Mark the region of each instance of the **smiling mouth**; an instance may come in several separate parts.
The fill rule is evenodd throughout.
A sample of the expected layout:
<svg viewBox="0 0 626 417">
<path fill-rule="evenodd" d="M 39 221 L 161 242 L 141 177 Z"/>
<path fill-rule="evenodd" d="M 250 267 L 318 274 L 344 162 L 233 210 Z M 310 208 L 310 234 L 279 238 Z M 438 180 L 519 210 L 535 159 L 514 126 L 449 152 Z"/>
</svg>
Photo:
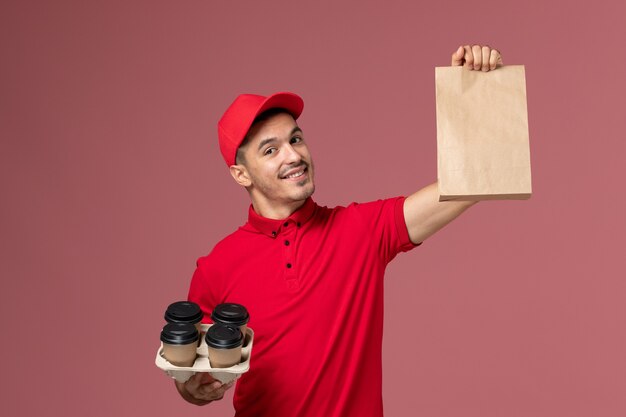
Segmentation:
<svg viewBox="0 0 626 417">
<path fill-rule="evenodd" d="M 300 178 L 308 171 L 308 167 L 304 166 L 299 170 L 288 175 L 287 175 L 280 177 L 283 179 L 288 179 L 288 180 Z"/>
</svg>

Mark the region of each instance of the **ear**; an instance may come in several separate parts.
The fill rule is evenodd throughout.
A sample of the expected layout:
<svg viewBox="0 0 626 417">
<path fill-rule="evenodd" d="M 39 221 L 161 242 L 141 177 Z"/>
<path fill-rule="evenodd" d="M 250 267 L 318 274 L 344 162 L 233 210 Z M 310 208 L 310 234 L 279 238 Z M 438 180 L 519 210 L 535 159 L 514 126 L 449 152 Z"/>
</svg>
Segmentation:
<svg viewBox="0 0 626 417">
<path fill-rule="evenodd" d="M 247 188 L 252 184 L 251 178 L 248 171 L 244 165 L 231 165 L 229 168 L 231 175 L 236 182 L 240 185 Z"/>
</svg>

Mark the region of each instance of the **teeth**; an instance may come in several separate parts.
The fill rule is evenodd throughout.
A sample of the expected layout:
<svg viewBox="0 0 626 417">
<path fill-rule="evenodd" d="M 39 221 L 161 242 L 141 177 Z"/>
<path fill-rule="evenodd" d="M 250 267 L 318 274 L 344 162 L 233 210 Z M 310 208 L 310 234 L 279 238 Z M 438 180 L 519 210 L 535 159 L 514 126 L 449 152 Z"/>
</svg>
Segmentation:
<svg viewBox="0 0 626 417">
<path fill-rule="evenodd" d="M 289 175 L 284 178 L 292 179 L 290 178 L 296 178 L 302 175 L 303 175 L 304 171 L 300 171 L 300 172 Z"/>
</svg>

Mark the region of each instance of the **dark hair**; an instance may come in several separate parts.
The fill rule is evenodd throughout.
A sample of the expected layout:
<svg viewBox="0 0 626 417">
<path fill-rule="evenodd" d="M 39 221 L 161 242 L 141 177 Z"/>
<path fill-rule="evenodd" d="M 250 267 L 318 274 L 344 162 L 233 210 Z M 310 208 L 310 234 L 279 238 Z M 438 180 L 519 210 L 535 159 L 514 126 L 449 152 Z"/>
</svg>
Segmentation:
<svg viewBox="0 0 626 417">
<path fill-rule="evenodd" d="M 264 121 L 278 114 L 284 113 L 291 114 L 289 111 L 283 108 L 270 108 L 257 116 L 254 120 L 248 131 L 249 132 L 255 124 L 259 122 Z M 244 151 L 243 153 L 245 147 L 249 141 L 249 137 L 248 132 L 237 149 L 236 153 L 235 162 L 236 164 L 245 165 L 246 161 L 245 160 Z"/>
</svg>

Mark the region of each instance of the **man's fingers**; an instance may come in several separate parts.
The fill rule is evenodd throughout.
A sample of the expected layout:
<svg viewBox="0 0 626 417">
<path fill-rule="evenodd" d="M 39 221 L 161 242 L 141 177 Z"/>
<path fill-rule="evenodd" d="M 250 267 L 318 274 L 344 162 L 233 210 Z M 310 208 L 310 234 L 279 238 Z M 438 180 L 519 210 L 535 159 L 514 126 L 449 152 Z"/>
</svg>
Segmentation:
<svg viewBox="0 0 626 417">
<path fill-rule="evenodd" d="M 464 48 L 464 65 L 469 68 L 473 68 L 474 58 L 473 59 L 472 49 L 469 45 L 465 45 Z"/>
<path fill-rule="evenodd" d="M 502 60 L 500 52 L 495 49 L 492 49 L 490 55 L 489 62 L 489 66 L 490 70 L 495 70 L 498 65 L 502 65 Z"/>
<path fill-rule="evenodd" d="M 211 401 L 218 400 L 222 398 L 226 390 L 232 386 L 234 382 L 227 384 L 223 384 L 219 381 L 214 379 L 209 373 L 199 373 L 192 376 L 185 384 L 186 390 L 194 400 L 194 403 L 201 405 Z"/>
<path fill-rule="evenodd" d="M 454 66 L 459 66 L 463 65 L 465 51 L 463 46 L 459 46 L 459 48 L 452 54 L 451 61 L 451 65 Z"/>
<path fill-rule="evenodd" d="M 490 67 L 490 63 L 489 62 L 491 54 L 490 55 L 491 50 L 489 46 L 483 46 L 482 49 L 482 63 L 481 67 L 482 71 L 486 72 L 489 71 Z"/>
<path fill-rule="evenodd" d="M 203 395 L 203 399 L 212 400 L 217 400 L 222 399 L 226 391 L 234 385 L 235 381 L 230 382 L 225 384 L 223 384 L 218 381 L 215 382 L 202 387 L 207 387 L 205 392 Z"/>
<path fill-rule="evenodd" d="M 481 45 L 476 44 L 472 45 L 465 45 L 458 48 L 452 55 L 452 66 L 464 66 L 470 70 L 481 70 L 485 72 L 495 69 L 503 64 L 500 52 L 487 45 Z"/>
<path fill-rule="evenodd" d="M 223 391 L 222 389 L 223 385 L 220 381 L 216 381 L 211 383 L 200 386 L 198 393 L 201 398 L 209 400 L 220 398 L 223 396 Z"/>
<path fill-rule="evenodd" d="M 201 384 L 202 383 L 203 375 L 202 373 L 198 373 L 193 375 L 192 376 L 192 377 L 184 383 L 184 386 L 187 391 L 191 393 L 192 392 L 196 391 Z"/>
<path fill-rule="evenodd" d="M 473 69 L 476 70 L 480 70 L 480 69 L 482 65 L 482 49 L 480 45 L 473 45 L 472 47 L 473 61 Z"/>
<path fill-rule="evenodd" d="M 196 389 L 192 391 L 190 389 L 190 393 L 195 400 L 204 402 L 217 400 L 222 398 L 224 390 L 222 390 L 222 385 L 219 381 L 215 381 L 207 384 L 202 384 Z"/>
<path fill-rule="evenodd" d="M 211 374 L 207 372 L 204 372 L 199 374 L 201 375 L 200 381 L 200 384 L 209 384 L 209 383 L 217 381 Z"/>
</svg>

